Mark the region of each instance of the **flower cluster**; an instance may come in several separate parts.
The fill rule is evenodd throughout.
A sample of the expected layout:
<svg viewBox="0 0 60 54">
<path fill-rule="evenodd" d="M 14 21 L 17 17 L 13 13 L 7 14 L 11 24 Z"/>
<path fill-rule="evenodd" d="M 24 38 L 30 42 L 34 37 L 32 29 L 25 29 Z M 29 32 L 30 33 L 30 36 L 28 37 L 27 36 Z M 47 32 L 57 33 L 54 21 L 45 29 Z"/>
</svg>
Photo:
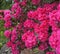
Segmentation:
<svg viewBox="0 0 60 54">
<path fill-rule="evenodd" d="M 57 53 L 55 54 L 60 54 L 60 49 L 59 51 L 60 47 L 60 4 L 59 4 L 56 2 L 55 2 L 51 4 L 47 3 L 47 4 L 42 5 L 42 8 L 40 2 L 42 1 L 40 0 L 21 0 L 23 1 L 18 0 L 14 0 L 14 4 L 13 4 L 11 9 L 9 10 L 5 10 L 4 13 L 4 17 L 3 19 L 5 23 L 4 26 L 6 29 L 4 33 L 5 36 L 7 36 L 5 37 L 9 39 L 8 43 L 7 41 L 7 45 L 9 48 L 10 46 L 12 50 L 12 54 L 18 54 L 22 52 L 20 51 L 26 48 L 30 49 L 34 49 L 34 48 L 38 47 L 39 50 L 42 50 L 46 52 L 46 54 L 53 54 Z"/>
</svg>

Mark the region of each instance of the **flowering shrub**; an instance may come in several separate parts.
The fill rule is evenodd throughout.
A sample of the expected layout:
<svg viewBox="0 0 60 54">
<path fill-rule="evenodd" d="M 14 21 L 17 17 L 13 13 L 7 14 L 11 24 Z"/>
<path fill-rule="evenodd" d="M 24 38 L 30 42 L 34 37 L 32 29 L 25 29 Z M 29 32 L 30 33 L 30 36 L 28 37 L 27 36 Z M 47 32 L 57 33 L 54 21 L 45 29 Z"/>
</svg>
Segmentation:
<svg viewBox="0 0 60 54">
<path fill-rule="evenodd" d="M 12 51 L 12 54 L 18 54 L 22 52 L 20 51 L 26 48 L 31 49 L 37 48 L 36 47 L 40 50 L 46 51 L 44 52 L 47 54 L 53 54 L 57 53 L 55 54 L 60 54 L 60 38 L 59 40 L 60 36 L 60 4 L 58 2 L 50 3 L 52 4 L 47 3 L 42 5 L 41 2 L 43 1 L 39 0 L 24 0 L 20 1 L 18 0 L 14 0 L 14 4 L 13 4 L 11 9 L 9 10 L 4 10 L 4 17 L 3 19 L 5 23 L 4 26 L 6 29 L 4 33 L 4 35 L 10 40 L 7 42 L 7 46 L 10 47 L 11 47 Z"/>
</svg>

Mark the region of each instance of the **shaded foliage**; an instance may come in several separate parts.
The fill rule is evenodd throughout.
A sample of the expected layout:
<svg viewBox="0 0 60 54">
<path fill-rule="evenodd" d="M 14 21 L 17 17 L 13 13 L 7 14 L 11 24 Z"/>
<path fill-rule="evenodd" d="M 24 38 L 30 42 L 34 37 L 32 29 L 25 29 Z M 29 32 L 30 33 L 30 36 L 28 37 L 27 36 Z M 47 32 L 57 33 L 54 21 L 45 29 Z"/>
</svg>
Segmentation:
<svg viewBox="0 0 60 54">
<path fill-rule="evenodd" d="M 13 0 L 0 0 L 0 9 L 7 9 L 11 7 L 12 1 Z"/>
</svg>

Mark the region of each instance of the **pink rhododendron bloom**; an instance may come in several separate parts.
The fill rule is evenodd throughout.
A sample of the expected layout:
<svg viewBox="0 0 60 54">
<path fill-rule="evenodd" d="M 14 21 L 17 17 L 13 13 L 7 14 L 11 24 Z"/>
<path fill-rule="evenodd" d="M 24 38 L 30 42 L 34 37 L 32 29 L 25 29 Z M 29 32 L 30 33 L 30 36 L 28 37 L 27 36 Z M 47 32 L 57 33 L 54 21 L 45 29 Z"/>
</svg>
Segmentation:
<svg viewBox="0 0 60 54">
<path fill-rule="evenodd" d="M 31 48 L 30 49 L 36 45 L 36 40 L 37 42 L 36 37 L 33 32 L 27 31 L 29 32 L 25 33 L 22 37 L 22 39 L 25 43 L 25 45 L 27 48 Z"/>
<path fill-rule="evenodd" d="M 20 5 L 25 7 L 26 5 L 26 1 L 22 1 L 20 4 L 22 4 Z"/>
<path fill-rule="evenodd" d="M 47 54 L 54 54 L 56 53 L 52 51 L 48 51 L 48 52 L 45 53 Z"/>
<path fill-rule="evenodd" d="M 40 49 L 38 50 L 46 50 L 48 47 L 47 43 L 44 43 L 40 44 L 38 48 Z"/>
<path fill-rule="evenodd" d="M 8 14 L 6 16 L 5 14 L 4 21 L 6 22 L 11 20 L 11 16 L 12 15 Z"/>
<path fill-rule="evenodd" d="M 12 44 L 11 48 L 13 49 L 11 50 L 16 50 L 17 46 L 16 44 Z"/>
<path fill-rule="evenodd" d="M 40 0 L 32 0 L 32 4 L 34 5 L 38 5 L 40 2 Z"/>
<path fill-rule="evenodd" d="M 4 10 L 4 15 L 10 14 L 12 12 L 9 10 Z"/>
<path fill-rule="evenodd" d="M 48 35 L 48 33 L 47 32 L 43 33 L 42 32 L 38 34 L 38 39 L 42 42 L 43 42 L 47 41 Z"/>
<path fill-rule="evenodd" d="M 31 37 L 30 35 L 25 42 L 25 46 L 28 48 L 30 48 L 30 49 L 36 45 L 36 37 L 34 36 Z"/>
<path fill-rule="evenodd" d="M 33 23 L 35 23 L 31 20 L 28 20 L 28 18 L 24 23 L 24 27 L 33 28 Z"/>
<path fill-rule="evenodd" d="M 14 54 L 20 54 L 18 50 L 15 50 L 11 52 Z"/>
<path fill-rule="evenodd" d="M 12 9 L 12 14 L 15 18 L 19 18 L 21 11 L 21 7 L 20 9 L 19 3 L 16 3 L 12 6 L 11 11 Z"/>
<path fill-rule="evenodd" d="M 17 36 L 16 35 L 12 35 L 11 40 L 13 42 L 17 40 Z"/>
<path fill-rule="evenodd" d="M 9 47 L 13 46 L 12 45 L 12 43 L 13 42 L 9 41 L 5 44 Z"/>
<path fill-rule="evenodd" d="M 57 37 L 60 42 L 60 29 L 58 30 L 57 31 Z"/>
<path fill-rule="evenodd" d="M 25 42 L 27 39 L 28 34 L 29 36 L 30 31 L 27 32 L 22 35 L 22 40 Z"/>
<path fill-rule="evenodd" d="M 6 30 L 4 33 L 4 35 L 8 38 L 10 38 L 11 34 L 11 31 L 10 30 Z"/>
<path fill-rule="evenodd" d="M 38 12 L 36 11 L 29 11 L 27 15 L 29 17 L 27 18 L 34 19 L 36 20 L 38 15 Z"/>
<path fill-rule="evenodd" d="M 49 43 L 52 48 L 56 49 L 57 45 L 58 47 L 59 42 L 57 38 L 57 34 L 54 30 L 54 33 L 53 31 L 49 39 Z"/>
<path fill-rule="evenodd" d="M 56 54 L 60 54 L 60 46 L 59 44 L 56 48 Z"/>
<path fill-rule="evenodd" d="M 15 44 L 13 44 L 11 48 L 12 48 L 12 53 L 15 54 L 19 54 L 19 52 L 17 48 L 17 45 Z"/>
<path fill-rule="evenodd" d="M 57 7 L 58 10 L 60 10 L 60 3 Z"/>
<path fill-rule="evenodd" d="M 33 11 L 29 11 L 27 15 L 29 19 L 30 18 L 33 18 L 33 14 L 34 12 Z"/>
<path fill-rule="evenodd" d="M 12 34 L 11 37 L 12 35 L 11 40 L 12 42 L 16 41 L 17 37 L 17 32 L 15 28 L 12 30 Z"/>
<path fill-rule="evenodd" d="M 28 31 L 22 35 L 22 40 L 25 42 L 27 40 L 28 36 L 34 35 L 32 32 Z"/>
<path fill-rule="evenodd" d="M 15 27 L 12 31 L 12 35 L 17 35 L 17 32 Z"/>
<path fill-rule="evenodd" d="M 17 27 L 18 30 L 21 30 L 22 26 L 22 24 L 18 24 Z"/>
<path fill-rule="evenodd" d="M 57 10 L 56 17 L 59 22 L 60 20 L 60 9 L 58 12 Z"/>
<path fill-rule="evenodd" d="M 11 27 L 12 24 L 11 21 L 7 21 L 6 23 L 5 21 L 4 27 L 8 28 Z"/>
</svg>

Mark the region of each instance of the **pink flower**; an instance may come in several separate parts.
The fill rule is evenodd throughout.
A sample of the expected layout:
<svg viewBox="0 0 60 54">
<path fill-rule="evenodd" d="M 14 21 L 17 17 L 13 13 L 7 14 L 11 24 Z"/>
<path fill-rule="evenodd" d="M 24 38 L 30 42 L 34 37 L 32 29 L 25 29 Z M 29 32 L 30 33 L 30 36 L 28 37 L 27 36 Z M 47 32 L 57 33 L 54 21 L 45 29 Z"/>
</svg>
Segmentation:
<svg viewBox="0 0 60 54">
<path fill-rule="evenodd" d="M 54 54 L 56 53 L 52 51 L 48 51 L 48 52 L 45 53 L 47 54 Z"/>
<path fill-rule="evenodd" d="M 8 14 L 4 16 L 4 21 L 6 22 L 11 20 L 11 16 L 12 15 Z"/>
<path fill-rule="evenodd" d="M 22 40 L 26 43 L 25 44 L 26 47 L 31 49 L 32 48 L 36 45 L 36 40 L 37 42 L 36 37 L 33 32 L 27 31 L 29 32 L 27 32 L 22 36 Z"/>
<path fill-rule="evenodd" d="M 17 7 L 16 12 L 12 15 L 16 18 L 19 18 L 20 17 L 21 9 L 20 7 Z"/>
<path fill-rule="evenodd" d="M 12 31 L 12 35 L 17 35 L 17 32 L 15 27 Z"/>
<path fill-rule="evenodd" d="M 37 20 L 38 12 L 36 11 L 29 11 L 27 15 L 28 17 L 28 18 L 32 19 Z"/>
<path fill-rule="evenodd" d="M 52 20 L 49 22 L 50 26 L 52 26 L 52 31 L 57 31 L 58 30 L 58 26 L 57 23 L 59 22 Z"/>
<path fill-rule="evenodd" d="M 48 33 L 46 31 L 45 33 L 41 32 L 38 34 L 38 41 L 39 39 L 42 43 L 43 42 L 47 41 L 48 37 Z"/>
<path fill-rule="evenodd" d="M 36 24 L 34 25 L 34 29 L 36 33 L 44 32 L 45 30 L 45 32 L 48 31 L 49 26 L 48 22 L 50 21 L 45 20 L 41 22 L 38 22 L 41 24 Z"/>
<path fill-rule="evenodd" d="M 13 11 L 18 8 L 16 7 L 19 7 L 19 3 L 14 3 L 11 9 Z"/>
<path fill-rule="evenodd" d="M 12 7 L 12 9 L 11 7 L 13 17 L 18 18 L 20 17 L 21 11 L 21 6 L 20 8 L 19 3 L 15 3 Z"/>
<path fill-rule="evenodd" d="M 11 41 L 13 42 L 17 40 L 17 32 L 15 28 L 12 30 Z"/>
<path fill-rule="evenodd" d="M 35 23 L 31 20 L 27 19 L 24 23 L 24 27 L 33 28 L 33 24 Z"/>
<path fill-rule="evenodd" d="M 40 7 L 38 7 L 36 11 L 37 11 L 38 14 L 41 13 L 45 12 L 43 13 L 47 12 L 42 10 L 44 9 Z"/>
<path fill-rule="evenodd" d="M 22 35 L 22 41 L 25 42 L 26 41 L 28 36 L 30 36 L 28 35 L 32 33 L 29 31 L 28 31 Z"/>
<path fill-rule="evenodd" d="M 22 4 L 20 5 L 25 7 L 26 5 L 26 1 L 22 1 L 20 4 Z"/>
<path fill-rule="evenodd" d="M 16 44 L 12 44 L 11 49 L 12 47 L 12 51 L 16 50 L 17 46 Z"/>
<path fill-rule="evenodd" d="M 19 52 L 17 48 L 17 45 L 16 44 L 12 44 L 12 48 L 11 46 L 12 50 L 12 53 L 15 54 L 19 54 Z"/>
<path fill-rule="evenodd" d="M 25 42 L 25 46 L 30 49 L 34 47 L 35 45 L 36 47 L 36 37 L 34 36 L 35 37 L 29 36 Z"/>
<path fill-rule="evenodd" d="M 29 11 L 27 14 L 28 18 L 33 18 L 33 15 L 34 11 Z"/>
<path fill-rule="evenodd" d="M 48 47 L 47 43 L 41 43 L 39 46 L 39 50 L 46 50 Z"/>
<path fill-rule="evenodd" d="M 49 38 L 49 43 L 52 48 L 56 49 L 57 45 L 58 47 L 59 42 L 57 38 L 57 34 L 56 31 L 53 31 L 50 37 Z"/>
<path fill-rule="evenodd" d="M 13 46 L 12 45 L 12 43 L 13 42 L 9 41 L 5 44 L 9 47 Z"/>
<path fill-rule="evenodd" d="M 19 24 L 16 26 L 18 30 L 21 30 L 22 26 L 22 24 Z"/>
<path fill-rule="evenodd" d="M 57 7 L 58 10 L 60 10 L 60 3 Z"/>
<path fill-rule="evenodd" d="M 56 14 L 54 13 L 50 13 L 49 15 L 49 19 L 52 20 L 56 20 Z"/>
<path fill-rule="evenodd" d="M 10 14 L 12 12 L 9 10 L 4 10 L 4 15 Z"/>
<path fill-rule="evenodd" d="M 10 28 L 12 24 L 11 25 L 11 21 L 7 21 L 6 23 L 5 21 L 4 27 L 9 28 Z"/>
<path fill-rule="evenodd" d="M 32 4 L 34 5 L 38 5 L 39 4 L 41 0 L 32 0 Z"/>
<path fill-rule="evenodd" d="M 11 37 L 11 41 L 14 42 L 17 40 L 17 36 L 16 35 L 12 35 Z"/>
<path fill-rule="evenodd" d="M 60 54 L 60 43 L 56 48 L 56 54 Z"/>
<path fill-rule="evenodd" d="M 11 52 L 14 54 L 20 54 L 19 50 L 15 50 Z"/>
<path fill-rule="evenodd" d="M 38 33 L 40 32 L 40 25 L 39 24 L 35 24 L 34 29 L 35 32 Z"/>
<path fill-rule="evenodd" d="M 56 17 L 59 22 L 60 20 L 60 10 L 58 10 L 56 14 Z"/>
<path fill-rule="evenodd" d="M 57 37 L 60 42 L 60 29 L 58 29 L 57 32 Z"/>
<path fill-rule="evenodd" d="M 11 31 L 10 30 L 6 30 L 4 33 L 4 35 L 8 38 L 10 38 L 11 34 Z"/>
</svg>

